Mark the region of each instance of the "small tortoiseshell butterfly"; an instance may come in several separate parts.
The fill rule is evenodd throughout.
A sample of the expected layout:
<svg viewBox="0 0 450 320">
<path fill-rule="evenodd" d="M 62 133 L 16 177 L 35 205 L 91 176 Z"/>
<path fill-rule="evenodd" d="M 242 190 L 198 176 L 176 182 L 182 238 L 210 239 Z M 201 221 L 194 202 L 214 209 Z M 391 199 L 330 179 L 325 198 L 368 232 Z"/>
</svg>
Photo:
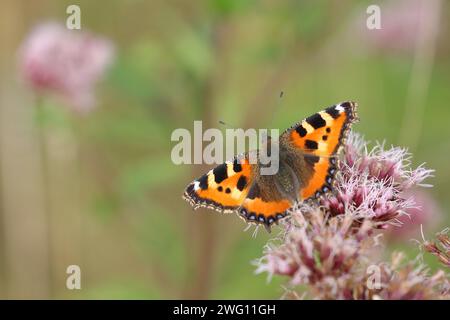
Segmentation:
<svg viewBox="0 0 450 320">
<path fill-rule="evenodd" d="M 333 183 L 337 169 L 337 160 L 336 155 L 342 145 L 353 122 L 357 120 L 356 109 L 358 105 L 354 102 L 348 101 L 332 106 L 309 117 L 287 129 L 279 138 L 279 171 L 273 175 L 260 175 L 260 164 L 251 164 L 249 160 L 249 153 L 245 153 L 214 168 L 187 186 L 183 196 L 194 208 L 203 207 L 211 208 L 224 213 L 237 212 L 240 217 L 251 223 L 263 224 L 269 232 L 272 224 L 287 216 L 289 210 L 295 202 L 318 198 L 323 194 L 332 190 Z"/>
</svg>

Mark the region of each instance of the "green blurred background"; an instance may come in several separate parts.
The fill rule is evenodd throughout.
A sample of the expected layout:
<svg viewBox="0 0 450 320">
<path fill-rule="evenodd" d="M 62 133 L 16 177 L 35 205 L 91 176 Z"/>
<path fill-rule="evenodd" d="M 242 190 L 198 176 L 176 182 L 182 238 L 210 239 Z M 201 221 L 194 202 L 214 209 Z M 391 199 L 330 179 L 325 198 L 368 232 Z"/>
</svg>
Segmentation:
<svg viewBox="0 0 450 320">
<path fill-rule="evenodd" d="M 280 298 L 284 279 L 267 280 L 266 275 L 255 275 L 251 262 L 261 256 L 264 245 L 271 236 L 262 230 L 253 238 L 253 228 L 244 233 L 245 224 L 233 214 L 224 216 L 207 210 L 194 211 L 180 198 L 186 185 L 210 167 L 199 165 L 173 165 L 170 158 L 172 131 L 177 128 L 193 129 L 193 120 L 203 120 L 203 128 L 218 127 L 221 119 L 234 127 L 285 128 L 324 107 L 346 100 L 358 101 L 361 122 L 353 127 L 370 141 L 386 140 L 387 144 L 407 146 L 414 154 L 413 164 L 425 163 L 437 171 L 428 194 L 437 201 L 441 215 L 434 214 L 426 227 L 428 237 L 448 224 L 450 173 L 448 158 L 450 147 L 450 89 L 448 3 L 443 1 L 414 1 L 407 5 L 402 1 L 263 1 L 219 0 L 190 1 L 174 0 L 48 1 L 24 1 L 2 0 L 0 14 L 0 298 L 134 298 L 138 299 L 179 298 Z M 50 99 L 45 100 L 43 109 L 37 114 L 32 96 L 17 79 L 16 49 L 35 24 L 50 20 L 66 23 L 66 7 L 77 3 L 81 8 L 82 28 L 109 38 L 116 46 L 116 60 L 97 90 L 98 107 L 86 116 L 75 116 Z M 439 7 L 439 15 L 425 17 L 439 32 L 403 28 L 396 32 L 395 23 L 410 23 L 404 15 L 413 3 L 432 3 Z M 66 285 L 66 267 L 72 264 L 80 265 L 82 290 L 67 290 Z M 366 29 L 368 4 L 380 4 L 383 30 Z M 418 246 L 407 239 L 393 239 L 388 250 L 403 249 L 412 257 L 419 253 Z M 411 237 L 420 239 L 418 226 Z M 394 31 L 389 34 L 389 20 Z"/>
</svg>

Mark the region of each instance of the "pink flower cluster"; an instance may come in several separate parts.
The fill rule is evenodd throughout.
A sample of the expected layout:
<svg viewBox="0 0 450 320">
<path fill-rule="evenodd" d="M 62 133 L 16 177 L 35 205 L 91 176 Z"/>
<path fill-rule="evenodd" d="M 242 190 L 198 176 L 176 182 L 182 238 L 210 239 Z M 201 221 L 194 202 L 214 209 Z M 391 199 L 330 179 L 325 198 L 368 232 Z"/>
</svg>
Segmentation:
<svg viewBox="0 0 450 320">
<path fill-rule="evenodd" d="M 35 90 L 39 93 L 51 93 L 61 98 L 68 105 L 78 112 L 87 112 L 95 106 L 94 92 L 94 86 L 104 74 L 107 67 L 112 62 L 114 50 L 112 44 L 107 40 L 89 33 L 76 30 L 69 30 L 57 23 L 46 23 L 36 27 L 25 40 L 19 50 L 19 65 L 22 78 Z"/>
<path fill-rule="evenodd" d="M 354 220 L 350 215 L 327 218 L 325 213 L 319 209 L 307 206 L 294 209 L 291 223 L 281 245 L 277 247 L 267 245 L 266 254 L 258 264 L 257 273 L 267 272 L 271 275 L 282 275 L 291 277 L 290 285 L 309 285 L 314 291 L 314 297 L 329 298 L 334 297 L 343 299 L 352 297 L 353 292 L 349 290 L 337 290 L 342 287 L 350 287 L 348 281 L 352 281 L 349 272 L 357 267 L 362 249 L 367 245 L 365 241 L 371 233 L 371 225 L 369 221 L 365 221 L 357 231 L 353 226 Z"/>
<path fill-rule="evenodd" d="M 373 290 L 367 290 L 367 288 L 361 288 L 365 295 L 357 298 L 372 299 L 395 300 L 425 300 L 450 299 L 450 286 L 445 272 L 441 269 L 433 274 L 422 264 L 419 264 L 415 261 L 407 261 L 403 253 L 395 252 L 388 263 L 380 263 L 377 265 L 380 269 L 381 273 L 381 285 L 379 289 Z"/>
<path fill-rule="evenodd" d="M 404 262 L 401 254 L 394 255 L 391 262 L 380 262 L 377 258 L 382 247 L 380 237 L 388 226 L 402 227 L 398 218 L 408 214 L 408 210 L 415 207 L 414 196 L 404 197 L 405 192 L 416 186 L 427 186 L 422 182 L 433 173 L 422 165 L 415 169 L 411 168 L 410 154 L 404 149 L 393 147 L 386 149 L 383 144 L 377 144 L 370 152 L 362 137 L 352 133 L 347 141 L 344 155 L 341 159 L 333 193 L 315 202 L 297 204 L 291 211 L 290 219 L 283 223 L 284 230 L 276 243 L 270 242 L 265 248 L 264 256 L 256 262 L 257 273 L 266 272 L 271 278 L 274 274 L 290 278 L 289 285 L 293 291 L 301 285 L 304 297 L 318 299 L 431 299 L 450 298 L 449 286 L 443 270 L 431 275 L 427 269 L 415 261 Z M 442 262 L 448 262 L 448 238 L 442 237 L 444 245 L 440 247 L 427 243 L 425 247 L 438 256 Z M 378 271 L 377 286 L 371 287 L 369 267 Z M 299 294 L 290 294 L 298 298 Z"/>
<path fill-rule="evenodd" d="M 377 144 L 369 153 L 367 145 L 361 137 L 356 134 L 351 134 L 347 141 L 343 161 L 339 162 L 340 174 L 337 178 L 335 186 L 336 192 L 327 198 L 322 199 L 321 203 L 332 215 L 351 214 L 360 219 L 370 219 L 377 228 L 386 228 L 390 225 L 401 225 L 399 217 L 408 214 L 408 210 L 415 208 L 415 202 L 412 196 L 406 198 L 406 192 L 417 186 L 430 186 L 422 182 L 427 178 L 432 176 L 433 170 L 427 169 L 422 165 L 415 169 L 411 169 L 411 156 L 405 148 L 393 147 L 386 149 L 383 144 Z"/>
</svg>

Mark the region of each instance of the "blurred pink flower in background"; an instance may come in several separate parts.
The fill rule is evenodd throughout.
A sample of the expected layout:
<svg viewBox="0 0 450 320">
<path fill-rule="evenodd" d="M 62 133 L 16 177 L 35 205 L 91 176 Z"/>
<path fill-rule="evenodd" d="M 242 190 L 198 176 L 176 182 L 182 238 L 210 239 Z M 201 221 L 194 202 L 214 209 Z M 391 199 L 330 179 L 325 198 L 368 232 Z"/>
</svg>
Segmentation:
<svg viewBox="0 0 450 320">
<path fill-rule="evenodd" d="M 362 28 L 360 26 L 364 25 L 367 18 L 366 14 L 357 22 L 359 26 L 357 29 L 362 31 L 361 35 L 363 39 L 367 41 L 369 46 L 385 51 L 392 52 L 412 52 L 420 38 L 425 39 L 435 37 L 438 32 L 440 0 L 399 0 L 395 1 L 386 1 L 380 4 L 381 14 L 381 29 L 370 30 L 366 27 Z"/>
<path fill-rule="evenodd" d="M 439 224 L 442 216 L 442 212 L 437 203 L 428 192 L 416 189 L 408 192 L 403 196 L 406 198 L 413 197 L 415 202 L 415 206 L 406 210 L 404 215 L 398 217 L 398 220 L 402 223 L 401 227 L 392 226 L 387 235 L 391 240 L 408 240 L 412 238 L 416 239 L 420 238 L 421 232 L 421 224 L 424 230 L 431 229 Z"/>
<path fill-rule="evenodd" d="M 45 23 L 34 28 L 25 40 L 19 50 L 19 66 L 22 77 L 33 89 L 40 93 L 51 93 L 62 99 L 67 105 L 77 112 L 84 113 L 91 110 L 95 105 L 94 86 L 103 76 L 108 66 L 112 63 L 114 52 L 112 43 L 108 40 L 83 31 L 66 29 L 63 25 L 56 23 Z"/>
</svg>

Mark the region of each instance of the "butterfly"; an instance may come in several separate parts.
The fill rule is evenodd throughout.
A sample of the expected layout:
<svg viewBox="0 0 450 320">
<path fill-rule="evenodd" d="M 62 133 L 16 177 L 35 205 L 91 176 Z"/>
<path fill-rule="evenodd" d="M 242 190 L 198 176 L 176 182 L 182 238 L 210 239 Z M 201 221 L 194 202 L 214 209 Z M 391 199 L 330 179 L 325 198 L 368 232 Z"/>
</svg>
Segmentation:
<svg viewBox="0 0 450 320">
<path fill-rule="evenodd" d="M 245 153 L 216 167 L 189 184 L 182 197 L 196 209 L 200 207 L 210 208 L 223 213 L 235 212 L 247 222 L 255 224 L 263 224 L 270 233 L 272 224 L 288 216 L 289 210 L 295 203 L 318 198 L 332 190 L 337 170 L 337 154 L 344 143 L 352 124 L 358 120 L 356 102 L 346 101 L 329 107 L 307 118 L 284 131 L 279 137 L 278 143 L 279 149 L 279 168 L 276 174 L 270 175 L 261 175 L 260 170 L 261 164 L 257 161 L 250 161 L 250 153 Z"/>
</svg>

